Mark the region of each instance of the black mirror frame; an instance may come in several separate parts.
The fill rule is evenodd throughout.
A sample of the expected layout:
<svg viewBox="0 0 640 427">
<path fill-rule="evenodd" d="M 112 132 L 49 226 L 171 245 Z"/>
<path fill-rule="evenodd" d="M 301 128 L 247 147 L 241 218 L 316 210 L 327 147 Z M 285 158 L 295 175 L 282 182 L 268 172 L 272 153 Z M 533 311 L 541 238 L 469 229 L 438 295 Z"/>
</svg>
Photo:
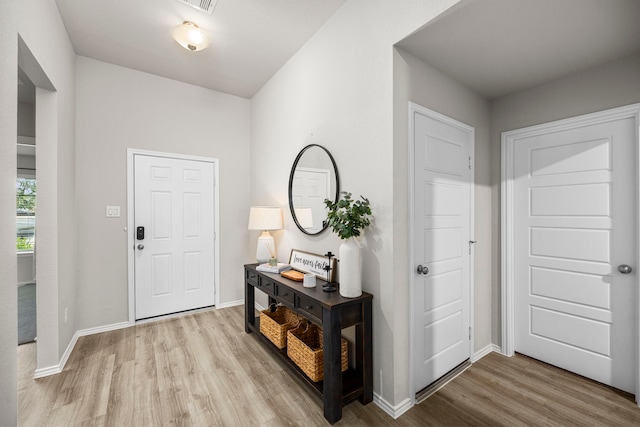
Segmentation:
<svg viewBox="0 0 640 427">
<path fill-rule="evenodd" d="M 336 190 L 334 198 L 334 203 L 338 202 L 338 197 L 340 193 L 339 186 L 339 176 L 336 163 L 330 152 L 323 146 L 316 144 L 309 144 L 301 150 L 294 161 L 290 174 L 288 192 L 289 206 L 292 217 L 299 230 L 308 235 L 318 235 L 328 228 L 328 222 L 324 219 L 322 229 L 314 233 L 310 233 L 301 226 L 295 214 L 292 198 L 292 188 L 295 171 L 298 163 L 303 154 L 312 147 L 318 147 L 326 152 L 331 162 L 334 169 L 336 182 Z"/>
</svg>

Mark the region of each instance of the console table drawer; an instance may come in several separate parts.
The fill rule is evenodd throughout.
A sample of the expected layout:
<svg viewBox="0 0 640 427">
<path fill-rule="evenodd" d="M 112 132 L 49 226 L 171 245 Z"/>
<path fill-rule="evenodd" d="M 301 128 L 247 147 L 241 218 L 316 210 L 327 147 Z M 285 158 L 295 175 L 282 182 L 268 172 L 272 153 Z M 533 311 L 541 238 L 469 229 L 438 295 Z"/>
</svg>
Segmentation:
<svg viewBox="0 0 640 427">
<path fill-rule="evenodd" d="M 296 295 L 296 307 L 301 311 L 320 322 L 322 321 L 322 306 L 317 302 L 307 298 Z"/>
<path fill-rule="evenodd" d="M 245 270 L 246 276 L 246 280 L 252 284 L 256 286 L 258 286 L 259 285 L 258 274 L 257 272 L 250 270 Z"/>
<path fill-rule="evenodd" d="M 289 303 L 293 306 L 295 303 L 295 295 L 293 291 L 288 288 L 283 286 L 278 286 L 276 283 L 276 290 L 275 295 L 279 297 L 283 302 Z"/>
<path fill-rule="evenodd" d="M 259 281 L 258 288 L 262 291 L 268 294 L 273 295 L 275 294 L 275 282 L 263 276 L 259 276 Z"/>
</svg>

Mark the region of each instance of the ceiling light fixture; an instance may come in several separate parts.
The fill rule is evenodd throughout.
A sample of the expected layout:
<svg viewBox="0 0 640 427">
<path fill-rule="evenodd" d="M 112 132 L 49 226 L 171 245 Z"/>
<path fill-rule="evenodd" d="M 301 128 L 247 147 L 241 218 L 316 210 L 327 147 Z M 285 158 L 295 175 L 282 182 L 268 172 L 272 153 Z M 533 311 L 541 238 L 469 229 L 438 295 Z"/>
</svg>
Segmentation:
<svg viewBox="0 0 640 427">
<path fill-rule="evenodd" d="M 172 29 L 172 36 L 176 42 L 177 42 L 186 49 L 193 52 L 202 50 L 208 47 L 210 43 L 206 33 L 202 30 L 194 23 L 190 21 L 186 21 L 182 24 L 177 26 Z"/>
</svg>

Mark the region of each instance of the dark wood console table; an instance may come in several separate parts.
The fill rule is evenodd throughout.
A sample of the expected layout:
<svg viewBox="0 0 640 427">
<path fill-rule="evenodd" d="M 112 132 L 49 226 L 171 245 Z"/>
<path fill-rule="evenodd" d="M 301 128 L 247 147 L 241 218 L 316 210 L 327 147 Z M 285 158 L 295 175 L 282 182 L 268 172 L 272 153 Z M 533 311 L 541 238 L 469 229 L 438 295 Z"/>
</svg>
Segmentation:
<svg viewBox="0 0 640 427">
<path fill-rule="evenodd" d="M 284 278 L 277 274 L 258 272 L 256 268 L 257 264 L 244 265 L 245 275 L 245 329 L 247 333 L 255 332 L 262 342 L 290 366 L 323 400 L 324 417 L 332 424 L 342 418 L 342 406 L 358 398 L 363 405 L 373 401 L 372 336 L 372 295 L 367 293 L 357 298 L 343 298 L 338 292 L 328 293 L 322 291 L 323 281 L 318 279 L 316 288 L 304 288 L 301 283 Z M 260 333 L 259 320 L 255 315 L 255 288 L 268 295 L 270 303 L 282 303 L 307 319 L 323 328 L 323 345 L 324 381 L 313 382 L 287 356 L 286 349 L 280 350 Z M 341 373 L 341 330 L 354 325 L 356 330 L 355 355 L 356 367 Z"/>
</svg>

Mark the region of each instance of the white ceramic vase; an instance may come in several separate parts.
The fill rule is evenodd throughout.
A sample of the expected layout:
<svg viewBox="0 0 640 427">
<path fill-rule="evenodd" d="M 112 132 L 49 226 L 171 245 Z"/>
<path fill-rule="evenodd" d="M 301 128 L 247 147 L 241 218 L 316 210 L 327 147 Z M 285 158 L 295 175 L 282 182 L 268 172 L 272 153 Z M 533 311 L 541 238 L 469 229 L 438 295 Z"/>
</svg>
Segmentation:
<svg viewBox="0 0 640 427">
<path fill-rule="evenodd" d="M 343 297 L 354 298 L 362 295 L 362 289 L 361 276 L 362 272 L 361 263 L 360 248 L 353 237 L 343 241 L 339 248 L 340 270 L 340 280 L 339 289 L 340 293 Z"/>
</svg>

